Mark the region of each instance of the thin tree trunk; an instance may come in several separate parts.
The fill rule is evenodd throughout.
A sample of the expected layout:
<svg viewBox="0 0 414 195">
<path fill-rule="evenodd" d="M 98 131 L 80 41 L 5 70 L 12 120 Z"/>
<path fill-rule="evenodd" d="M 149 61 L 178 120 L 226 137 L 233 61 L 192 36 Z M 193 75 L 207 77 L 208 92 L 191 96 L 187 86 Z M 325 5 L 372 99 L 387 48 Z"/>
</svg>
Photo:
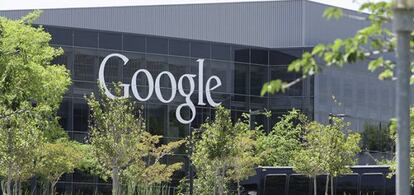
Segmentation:
<svg viewBox="0 0 414 195">
<path fill-rule="evenodd" d="M 317 195 L 317 176 L 314 176 L 314 183 L 313 181 L 314 189 L 314 195 Z"/>
<path fill-rule="evenodd" d="M 331 176 L 331 195 L 334 195 L 334 186 L 333 183 L 334 185 L 333 181 L 334 183 L 334 178 L 335 177 Z"/>
<path fill-rule="evenodd" d="M 118 167 L 116 167 L 112 169 L 112 194 L 115 195 L 120 195 L 120 191 L 119 176 L 119 171 Z"/>
<path fill-rule="evenodd" d="M 237 194 L 240 195 L 241 195 L 240 190 L 240 183 L 241 182 L 237 181 Z"/>
<path fill-rule="evenodd" d="M 325 195 L 328 195 L 328 191 L 329 181 L 329 173 L 326 177 L 325 191 Z"/>
<path fill-rule="evenodd" d="M 10 174 L 7 179 L 7 185 L 6 183 L 7 187 L 7 193 L 6 191 L 7 195 L 11 195 L 12 194 L 12 190 L 11 186 L 12 180 L 10 176 Z"/>
<path fill-rule="evenodd" d="M 50 194 L 53 195 L 55 194 L 55 188 L 56 182 L 51 182 L 50 189 Z"/>
</svg>

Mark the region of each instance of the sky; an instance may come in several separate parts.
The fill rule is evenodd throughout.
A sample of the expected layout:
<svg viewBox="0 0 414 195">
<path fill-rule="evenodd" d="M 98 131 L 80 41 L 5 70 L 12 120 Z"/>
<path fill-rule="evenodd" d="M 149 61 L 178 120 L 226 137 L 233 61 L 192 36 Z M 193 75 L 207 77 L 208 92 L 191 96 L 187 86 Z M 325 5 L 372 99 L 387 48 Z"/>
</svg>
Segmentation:
<svg viewBox="0 0 414 195">
<path fill-rule="evenodd" d="M 191 4 L 214 3 L 239 2 L 253 2 L 258 0 L 4 0 L 0 0 L 0 10 L 8 10 L 31 9 L 63 8 L 86 7 L 97 7 L 120 6 L 149 5 L 181 4 Z M 310 0 L 313 1 L 340 7 L 355 10 L 359 7 L 359 3 L 354 0 Z M 271 0 L 260 0 L 258 1 L 273 1 Z"/>
</svg>

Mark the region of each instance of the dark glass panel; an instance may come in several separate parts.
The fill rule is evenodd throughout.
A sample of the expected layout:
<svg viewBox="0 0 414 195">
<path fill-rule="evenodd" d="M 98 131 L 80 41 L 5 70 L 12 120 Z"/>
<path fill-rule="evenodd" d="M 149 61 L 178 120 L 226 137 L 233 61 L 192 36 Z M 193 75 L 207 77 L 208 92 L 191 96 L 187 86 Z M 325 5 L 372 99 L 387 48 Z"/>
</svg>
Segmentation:
<svg viewBox="0 0 414 195">
<path fill-rule="evenodd" d="M 212 57 L 213 59 L 226 60 L 231 60 L 231 47 L 229 45 L 217 44 L 213 44 L 212 47 Z"/>
<path fill-rule="evenodd" d="M 74 128 L 73 126 L 74 131 L 87 131 L 88 129 L 89 110 L 87 104 L 83 102 L 74 102 L 73 105 L 73 118 Z"/>
<path fill-rule="evenodd" d="M 71 131 L 72 129 L 72 124 L 71 126 L 72 120 L 72 103 L 71 99 L 66 99 L 65 97 L 62 102 L 59 109 L 58 113 L 59 119 L 59 123 L 63 129 L 67 131 Z"/>
<path fill-rule="evenodd" d="M 189 56 L 190 48 L 189 50 L 190 46 L 189 41 L 182 40 L 178 40 L 170 39 L 169 42 L 169 54 L 172 55 L 185 56 Z"/>
<path fill-rule="evenodd" d="M 252 49 L 251 52 L 251 63 L 267 65 L 268 63 L 268 51 L 266 50 Z"/>
<path fill-rule="evenodd" d="M 145 52 L 145 37 L 143 36 L 132 35 L 128 34 L 124 34 L 123 41 L 123 49 L 129 51 Z"/>
<path fill-rule="evenodd" d="M 148 71 L 151 73 L 155 84 L 156 77 L 162 72 L 164 71 L 168 71 L 168 57 L 159 55 L 147 55 L 146 58 L 147 63 L 146 61 Z M 162 87 L 166 87 L 170 88 L 171 86 L 170 80 L 168 76 L 164 74 L 161 78 L 160 81 L 160 86 Z"/>
<path fill-rule="evenodd" d="M 233 52 L 234 60 L 238 62 L 241 62 L 250 63 L 250 49 L 241 47 L 233 47 Z"/>
<path fill-rule="evenodd" d="M 121 50 L 122 48 L 122 35 L 118 33 L 100 32 L 99 35 L 99 48 L 114 49 Z"/>
<path fill-rule="evenodd" d="M 148 104 L 144 107 L 146 107 L 147 127 L 149 131 L 150 132 L 155 135 L 158 135 L 165 136 L 166 133 L 168 129 L 167 128 L 168 121 L 167 110 L 167 105 L 161 104 L 163 105 L 157 104 Z"/>
<path fill-rule="evenodd" d="M 386 180 L 386 188 L 385 195 L 394 195 L 396 194 L 395 187 L 395 176 L 393 176 L 389 179 L 388 177 Z"/>
<path fill-rule="evenodd" d="M 74 185 L 73 183 L 73 194 L 83 194 L 87 195 L 86 194 L 90 195 L 95 194 L 96 185 L 94 184 L 79 184 L 75 183 Z"/>
<path fill-rule="evenodd" d="M 217 61 L 211 61 L 210 70 L 212 72 L 205 72 L 204 75 L 206 83 L 209 78 L 214 75 L 218 77 L 221 81 L 221 86 L 214 90 L 214 92 L 233 93 L 234 93 L 234 78 L 233 80 L 234 72 L 233 74 L 234 67 L 234 63 L 229 62 Z M 215 80 L 212 80 L 210 85 L 215 87 L 216 83 Z"/>
<path fill-rule="evenodd" d="M 45 31 L 51 34 L 52 38 L 52 39 L 50 42 L 51 44 L 66 45 L 72 46 L 73 44 L 73 31 L 70 29 L 55 27 L 49 26 L 45 26 Z"/>
<path fill-rule="evenodd" d="M 187 124 L 183 124 L 177 120 L 176 116 L 176 112 L 177 106 L 169 105 L 169 127 L 168 131 L 166 135 L 168 137 L 184 137 L 188 135 L 189 133 L 189 125 Z M 190 110 L 186 105 L 184 108 L 183 106 L 180 112 L 183 119 L 186 120 L 190 119 Z"/>
<path fill-rule="evenodd" d="M 178 86 L 178 81 L 181 76 L 185 74 L 189 74 L 191 71 L 190 63 L 190 59 L 182 57 L 169 57 L 168 60 L 168 66 L 169 71 L 173 74 L 176 79 L 177 84 Z M 188 89 L 190 88 L 188 79 L 184 79 L 183 81 L 183 85 L 184 89 Z M 198 79 L 199 78 L 195 77 L 193 77 L 195 86 L 196 88 Z M 185 90 L 185 92 L 188 92 L 188 90 Z"/>
<path fill-rule="evenodd" d="M 150 53 L 167 54 L 168 54 L 168 40 L 163 38 L 151 37 L 147 37 L 147 52 Z"/>
<path fill-rule="evenodd" d="M 345 176 L 341 176 L 337 177 L 336 181 L 337 185 L 336 190 L 336 194 L 342 194 L 353 195 L 357 195 L 357 191 L 358 177 L 357 175 L 347 175 Z"/>
<path fill-rule="evenodd" d="M 85 95 L 90 95 L 93 91 L 97 96 L 98 88 L 97 83 L 93 82 L 86 82 L 74 81 L 72 85 L 73 91 L 73 97 L 84 98 Z M 109 83 L 107 86 L 109 87 Z"/>
<path fill-rule="evenodd" d="M 288 66 L 271 66 L 270 69 L 270 78 L 271 80 L 280 79 L 285 82 L 291 82 L 301 77 L 300 73 L 288 72 L 287 67 Z M 302 94 L 303 82 L 305 81 L 301 81 L 292 86 L 283 93 L 278 93 L 272 96 L 287 96 L 285 95 L 292 96 L 300 96 L 304 94 Z"/>
<path fill-rule="evenodd" d="M 288 55 L 290 54 L 279 51 L 275 50 L 271 50 L 269 53 L 269 64 L 274 65 L 289 65 L 292 61 L 296 59 L 297 57 L 293 55 Z"/>
<path fill-rule="evenodd" d="M 267 195 L 283 195 L 285 194 L 286 186 L 286 180 L 287 176 L 285 175 L 267 175 L 265 179 L 265 183 L 264 194 Z"/>
<path fill-rule="evenodd" d="M 126 83 L 131 83 L 131 80 L 136 71 L 137 71 L 140 69 L 144 69 L 146 65 L 144 64 L 146 63 L 144 54 L 138 54 L 136 53 L 132 54 L 132 53 L 127 55 L 129 59 L 128 63 L 124 66 L 122 66 L 123 80 Z M 137 85 L 147 85 L 148 82 L 146 76 L 142 73 L 138 74 Z"/>
<path fill-rule="evenodd" d="M 236 63 L 234 67 L 234 92 L 238 94 L 244 94 L 249 95 L 249 91 L 250 87 L 249 82 L 250 81 L 249 76 L 250 78 L 249 69 L 249 65 L 247 64 L 240 63 Z"/>
<path fill-rule="evenodd" d="M 73 52 L 72 48 L 70 48 L 64 47 L 64 53 L 61 55 L 53 59 L 52 64 L 64 65 L 69 71 L 73 71 L 73 66 L 72 68 L 73 62 Z"/>
<path fill-rule="evenodd" d="M 117 57 L 113 57 L 108 59 L 105 66 L 104 73 L 105 82 L 108 83 L 116 83 L 122 81 L 121 78 L 121 73 L 123 66 L 123 60 Z M 103 52 L 100 55 L 99 60 L 99 64 L 101 64 L 103 60 L 109 53 Z"/>
<path fill-rule="evenodd" d="M 361 178 L 361 192 L 359 193 L 365 194 L 369 194 L 380 195 L 383 193 L 384 189 L 384 175 L 380 174 L 363 174 Z"/>
<path fill-rule="evenodd" d="M 309 177 L 302 175 L 290 175 L 289 182 L 289 188 L 288 195 L 305 195 L 309 194 L 309 187 L 310 181 Z"/>
<path fill-rule="evenodd" d="M 97 48 L 98 46 L 98 33 L 93 31 L 79 30 L 75 30 L 74 33 L 74 44 L 75 46 L 88 47 L 92 47 Z"/>
<path fill-rule="evenodd" d="M 206 42 L 191 42 L 191 55 L 192 57 L 203 58 L 210 58 L 210 44 Z"/>
<path fill-rule="evenodd" d="M 197 107 L 196 110 L 196 115 L 194 119 L 191 124 L 191 127 L 195 128 L 199 128 L 201 125 L 202 124 L 207 121 L 210 117 L 210 108 L 206 107 Z"/>
<path fill-rule="evenodd" d="M 264 84 L 265 83 L 269 81 L 268 76 L 268 67 L 264 66 L 257 66 L 251 65 L 250 68 L 250 82 L 251 80 L 250 87 L 250 95 L 260 96 L 260 93 L 262 88 Z"/>
<path fill-rule="evenodd" d="M 81 182 L 94 183 L 95 181 L 95 176 L 93 176 L 89 174 L 86 172 L 78 170 L 75 170 L 74 174 L 73 175 L 73 182 Z"/>
<path fill-rule="evenodd" d="M 233 95 L 231 99 L 231 108 L 233 109 L 244 110 L 248 110 L 250 106 L 249 102 L 250 100 L 249 96 L 239 95 Z"/>
<path fill-rule="evenodd" d="M 64 183 L 60 182 L 56 184 L 56 194 L 71 194 L 72 192 L 72 183 Z"/>
<path fill-rule="evenodd" d="M 112 186 L 108 184 L 107 185 L 103 184 L 99 184 L 101 185 L 97 185 L 97 190 L 98 190 L 97 194 L 101 194 L 103 195 L 108 194 L 106 195 L 112 194 Z"/>
<path fill-rule="evenodd" d="M 97 76 L 95 73 L 97 66 L 97 60 L 96 53 L 95 53 L 91 51 L 82 50 L 78 50 L 75 55 L 74 64 L 74 73 L 73 78 L 76 80 L 83 80 L 96 82 L 97 78 Z"/>
</svg>

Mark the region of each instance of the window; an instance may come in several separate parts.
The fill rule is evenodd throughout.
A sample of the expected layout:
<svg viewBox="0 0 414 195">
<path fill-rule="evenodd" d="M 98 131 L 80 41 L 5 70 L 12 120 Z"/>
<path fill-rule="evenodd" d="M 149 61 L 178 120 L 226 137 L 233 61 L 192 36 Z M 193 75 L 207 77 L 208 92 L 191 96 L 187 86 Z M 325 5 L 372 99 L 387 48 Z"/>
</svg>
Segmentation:
<svg viewBox="0 0 414 195">
<path fill-rule="evenodd" d="M 88 107 L 86 103 L 85 103 L 78 102 L 73 104 L 73 107 L 74 131 L 87 131 L 88 129 L 88 124 L 89 112 Z"/>
<path fill-rule="evenodd" d="M 249 65 L 247 64 L 240 63 L 236 63 L 234 67 L 234 93 L 240 94 L 244 94 L 248 95 L 249 93 L 249 88 L 250 90 L 249 83 L 250 79 L 249 78 Z"/>
<path fill-rule="evenodd" d="M 74 32 L 70 29 L 60 28 L 57 27 L 45 26 L 45 31 L 49 32 L 50 33 L 52 37 L 51 44 L 66 45 L 72 46 L 73 44 L 73 36 L 72 32 Z"/>
<path fill-rule="evenodd" d="M 382 195 L 382 194 L 384 190 L 384 184 L 385 180 L 384 179 L 384 175 L 380 174 L 363 174 L 361 180 L 361 194 L 367 194 L 378 195 Z"/>
<path fill-rule="evenodd" d="M 99 34 L 99 46 L 100 48 L 113 49 L 121 50 L 122 48 L 122 38 L 121 34 L 116 33 L 102 32 L 100 33 Z"/>
<path fill-rule="evenodd" d="M 145 104 L 147 123 L 147 127 L 149 131 L 150 132 L 155 135 L 159 135 L 164 136 L 166 131 L 167 131 L 167 125 L 168 121 L 167 120 L 167 105 L 166 105 L 147 104 L 146 106 Z"/>
<path fill-rule="evenodd" d="M 268 82 L 268 67 L 264 66 L 257 66 L 251 65 L 250 68 L 250 95 L 259 96 L 264 83 Z"/>
<path fill-rule="evenodd" d="M 140 36 L 134 35 L 125 34 L 123 38 L 123 49 L 129 51 L 145 52 L 145 38 L 144 36 Z"/>
<path fill-rule="evenodd" d="M 148 37 L 147 40 L 147 52 L 150 53 L 167 54 L 168 54 L 168 41 L 167 39 L 152 37 Z"/>
<path fill-rule="evenodd" d="M 268 63 L 268 51 L 266 50 L 252 49 L 251 52 L 251 63 L 267 65 Z"/>
<path fill-rule="evenodd" d="M 291 62 L 297 58 L 293 55 L 291 55 L 288 53 L 283 52 L 281 51 L 275 50 L 271 50 L 269 53 L 269 64 L 274 65 L 287 65 L 291 63 Z"/>
<path fill-rule="evenodd" d="M 233 53 L 234 59 L 235 61 L 240 62 L 250 63 L 250 49 L 241 47 L 233 47 L 232 50 L 233 48 Z"/>
<path fill-rule="evenodd" d="M 77 30 L 75 30 L 74 33 L 74 44 L 75 46 L 88 47 L 98 47 L 98 33 L 93 31 Z"/>
<path fill-rule="evenodd" d="M 168 131 L 166 135 L 168 137 L 172 137 L 176 138 L 179 137 L 181 138 L 187 136 L 189 133 L 189 125 L 187 124 L 183 124 L 178 121 L 176 117 L 176 112 L 177 106 L 169 105 L 169 127 Z M 188 120 L 190 117 L 190 109 L 187 107 L 183 107 L 181 110 L 181 115 L 184 120 Z"/>
<path fill-rule="evenodd" d="M 177 40 L 171 39 L 173 40 L 169 40 L 169 54 L 172 55 L 185 56 L 189 56 L 189 46 L 190 46 L 188 41 L 181 40 Z"/>
<path fill-rule="evenodd" d="M 105 82 L 108 83 L 116 83 L 120 81 L 121 81 L 121 72 L 123 67 L 123 63 L 122 59 L 118 58 L 109 58 L 107 62 L 106 63 L 104 73 Z M 99 62 L 98 64 L 101 64 L 103 60 L 109 53 L 105 53 L 100 53 Z"/>
<path fill-rule="evenodd" d="M 285 175 L 267 175 L 265 179 L 265 185 L 264 190 L 265 190 L 264 194 L 267 195 L 283 195 L 285 194 L 286 186 L 286 180 L 287 176 Z"/>
<path fill-rule="evenodd" d="M 210 45 L 209 43 L 201 42 L 191 42 L 191 55 L 192 57 L 201 58 L 210 58 Z"/>
<path fill-rule="evenodd" d="M 230 46 L 222 44 L 213 44 L 212 47 L 212 57 L 213 59 L 226 60 L 231 60 L 231 50 Z"/>
<path fill-rule="evenodd" d="M 72 111 L 72 103 L 71 99 L 66 99 L 65 97 L 62 102 L 59 109 L 58 113 L 59 119 L 59 123 L 63 128 L 63 129 L 67 131 L 71 131 Z"/>
<path fill-rule="evenodd" d="M 126 56 L 130 59 L 129 60 L 126 66 L 122 66 L 123 79 L 125 83 L 131 83 L 132 76 L 133 76 L 135 72 L 139 69 L 145 68 L 145 59 L 144 54 L 140 54 L 136 53 L 132 54 L 133 53 L 129 54 Z M 139 74 L 137 81 L 137 85 L 146 85 L 147 83 L 146 77 L 142 74 Z"/>
<path fill-rule="evenodd" d="M 353 195 L 357 195 L 357 189 L 358 179 L 358 175 L 347 175 L 343 176 L 340 176 L 336 178 L 337 187 L 336 188 L 336 194 L 342 194 Z"/>
<path fill-rule="evenodd" d="M 146 62 L 148 71 L 150 72 L 154 80 L 154 84 L 155 83 L 156 77 L 163 71 L 168 71 L 168 58 L 167 56 L 157 55 L 146 55 Z M 162 87 L 166 87 L 171 88 L 171 83 L 169 77 L 165 75 L 163 75 L 160 80 L 160 86 Z"/>
<path fill-rule="evenodd" d="M 289 180 L 289 188 L 288 195 L 305 195 L 309 194 L 309 187 L 310 181 L 309 177 L 302 175 L 290 175 Z"/>
<path fill-rule="evenodd" d="M 97 78 L 97 75 L 95 75 L 95 67 L 97 67 L 97 63 L 95 55 L 87 54 L 83 54 L 84 52 L 80 53 L 75 54 L 74 64 L 74 74 L 73 76 L 75 80 L 79 80 L 90 81 L 96 82 Z"/>
</svg>

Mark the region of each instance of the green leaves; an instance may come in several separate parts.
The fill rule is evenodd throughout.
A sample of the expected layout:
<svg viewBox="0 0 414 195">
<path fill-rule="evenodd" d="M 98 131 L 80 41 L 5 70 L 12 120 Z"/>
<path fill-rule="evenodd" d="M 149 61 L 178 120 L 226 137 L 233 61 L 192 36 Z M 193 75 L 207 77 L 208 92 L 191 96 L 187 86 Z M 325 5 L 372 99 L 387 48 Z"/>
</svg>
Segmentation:
<svg viewBox="0 0 414 195">
<path fill-rule="evenodd" d="M 332 19 L 332 18 L 336 19 L 340 19 L 343 15 L 343 12 L 341 8 L 335 7 L 330 7 L 326 9 L 325 10 L 323 14 L 323 18 L 324 17 L 328 19 Z"/>
</svg>

